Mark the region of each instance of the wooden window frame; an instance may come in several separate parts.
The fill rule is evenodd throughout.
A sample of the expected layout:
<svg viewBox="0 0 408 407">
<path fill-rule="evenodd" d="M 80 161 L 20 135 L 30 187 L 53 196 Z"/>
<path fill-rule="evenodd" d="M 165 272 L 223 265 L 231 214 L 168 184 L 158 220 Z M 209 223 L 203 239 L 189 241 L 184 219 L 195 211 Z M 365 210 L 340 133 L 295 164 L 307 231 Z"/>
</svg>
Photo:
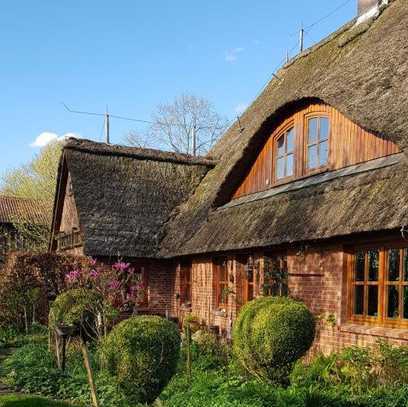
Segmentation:
<svg viewBox="0 0 408 407">
<path fill-rule="evenodd" d="M 288 267 L 287 252 L 277 251 L 279 252 L 267 251 L 263 255 L 263 284 L 262 291 L 264 296 L 287 296 L 289 288 L 288 283 Z M 270 275 L 272 271 L 267 269 L 272 262 L 278 264 L 279 271 L 274 275 Z M 274 289 L 279 290 L 275 293 Z"/>
<path fill-rule="evenodd" d="M 378 244 L 367 244 L 355 246 L 352 251 L 348 256 L 347 269 L 347 293 L 348 299 L 347 310 L 348 320 L 353 323 L 372 326 L 379 326 L 393 328 L 408 328 L 408 319 L 403 319 L 403 288 L 408 286 L 408 278 L 405 282 L 402 277 L 404 272 L 404 251 L 408 257 L 408 245 L 399 242 L 394 243 Z M 357 285 L 364 285 L 359 282 L 356 283 L 355 276 L 356 254 L 360 251 L 366 251 L 372 249 L 379 250 L 378 291 L 378 316 L 358 315 L 354 315 L 355 293 L 354 287 Z M 389 286 L 398 286 L 399 290 L 399 318 L 388 318 L 388 297 L 387 292 Z M 396 249 L 400 251 L 399 272 L 399 281 L 389 281 L 387 278 L 389 271 L 389 250 Z M 375 284 L 370 283 L 366 285 L 368 263 L 365 259 L 365 268 L 364 287 Z M 364 312 L 367 308 L 368 297 L 366 293 L 368 288 L 364 288 Z"/>
<path fill-rule="evenodd" d="M 241 304 L 239 305 L 244 305 L 248 302 L 256 298 L 257 294 L 257 273 L 260 271 L 256 269 L 258 268 L 257 262 L 253 255 L 247 254 L 236 256 L 235 261 L 238 268 L 239 266 L 240 274 L 237 273 L 237 279 L 240 278 L 241 292 Z M 249 264 L 249 259 L 252 259 L 252 282 L 248 277 L 248 273 L 247 268 Z M 250 300 L 249 295 L 252 286 L 252 297 Z"/>
<path fill-rule="evenodd" d="M 212 260 L 213 274 L 214 283 L 215 305 L 218 310 L 227 310 L 228 306 L 229 298 L 226 298 L 226 302 L 222 302 L 223 290 L 229 288 L 228 267 L 228 257 L 217 257 Z M 221 267 L 225 267 L 225 275 L 225 279 L 221 279 Z M 223 264 L 221 263 L 225 263 L 225 266 Z"/>
<path fill-rule="evenodd" d="M 192 300 L 192 260 L 186 260 L 179 263 L 180 287 L 180 299 L 181 305 L 191 306 Z"/>
<path fill-rule="evenodd" d="M 331 139 L 332 123 L 332 119 L 328 113 L 324 112 L 317 111 L 303 115 L 303 127 L 302 125 L 303 132 L 302 136 L 303 138 L 303 143 L 302 176 L 308 176 L 313 175 L 328 170 L 330 166 L 331 150 Z M 308 151 L 310 146 L 317 146 L 317 159 L 320 164 L 320 150 L 319 145 L 325 141 L 320 141 L 320 121 L 319 119 L 318 135 L 318 139 L 316 143 L 309 144 L 308 140 L 309 134 L 309 121 L 314 118 L 318 119 L 322 118 L 326 118 L 328 121 L 328 136 L 327 140 L 328 146 L 328 154 L 327 161 L 324 165 L 320 165 L 316 167 L 312 168 L 308 168 Z"/>
<path fill-rule="evenodd" d="M 297 174 L 297 150 L 298 140 L 296 127 L 295 122 L 292 118 L 289 122 L 285 122 L 279 129 L 277 133 L 273 138 L 273 142 L 272 155 L 271 159 L 273 164 L 272 165 L 272 178 L 273 182 L 271 186 L 273 187 L 278 185 L 287 183 L 295 179 Z M 285 159 L 285 169 L 286 171 L 287 158 L 289 155 L 293 155 L 293 174 L 279 178 L 277 176 L 277 165 L 278 159 L 283 158 Z M 287 135 L 291 129 L 293 132 L 294 139 L 293 144 L 294 144 L 292 153 L 288 154 L 287 151 Z M 283 137 L 285 137 L 285 155 L 281 157 L 278 154 L 278 141 Z"/>
</svg>

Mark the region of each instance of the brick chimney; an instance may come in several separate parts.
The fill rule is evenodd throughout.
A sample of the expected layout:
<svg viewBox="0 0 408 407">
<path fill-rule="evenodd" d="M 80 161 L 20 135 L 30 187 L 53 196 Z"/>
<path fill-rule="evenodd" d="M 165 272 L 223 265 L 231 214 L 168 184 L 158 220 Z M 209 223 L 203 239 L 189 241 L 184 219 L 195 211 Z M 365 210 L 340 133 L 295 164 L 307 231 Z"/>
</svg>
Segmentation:
<svg viewBox="0 0 408 407">
<path fill-rule="evenodd" d="M 389 1 L 390 0 L 358 0 L 358 19 L 357 23 L 360 23 L 365 21 L 371 18 L 378 16 L 380 12 L 381 7 L 387 5 Z"/>
</svg>

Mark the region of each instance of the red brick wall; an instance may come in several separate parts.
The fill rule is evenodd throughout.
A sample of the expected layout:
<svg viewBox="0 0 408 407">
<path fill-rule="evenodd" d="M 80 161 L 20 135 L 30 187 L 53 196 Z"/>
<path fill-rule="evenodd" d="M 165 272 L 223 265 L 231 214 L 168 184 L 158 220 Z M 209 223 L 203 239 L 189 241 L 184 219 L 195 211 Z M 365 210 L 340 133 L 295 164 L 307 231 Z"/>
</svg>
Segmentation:
<svg viewBox="0 0 408 407">
<path fill-rule="evenodd" d="M 342 245 L 313 247 L 306 250 L 297 249 L 288 250 L 287 259 L 289 277 L 288 281 L 290 296 L 303 300 L 318 319 L 318 331 L 313 351 L 321 351 L 327 353 L 352 345 L 369 345 L 380 339 L 386 339 L 395 344 L 408 344 L 408 330 L 401 330 L 377 327 L 370 327 L 358 326 L 348 323 L 346 311 L 347 303 L 346 271 L 344 266 L 345 256 Z M 204 323 L 211 326 L 217 325 L 224 333 L 231 321 L 235 319 L 240 306 L 240 286 L 239 275 L 234 257 L 230 256 L 228 262 L 228 270 L 230 277 L 229 288 L 234 292 L 229 297 L 227 310 L 224 315 L 220 314 L 216 308 L 216 302 L 214 293 L 212 263 L 210 258 L 197 258 L 193 260 L 192 275 L 192 304 L 191 313 Z M 177 301 L 172 301 L 172 315 L 182 318 L 187 311 L 181 309 Z M 175 267 L 174 289 L 171 295 L 175 296 L 178 289 L 178 274 Z M 260 284 L 262 284 L 262 261 L 260 261 Z"/>
</svg>

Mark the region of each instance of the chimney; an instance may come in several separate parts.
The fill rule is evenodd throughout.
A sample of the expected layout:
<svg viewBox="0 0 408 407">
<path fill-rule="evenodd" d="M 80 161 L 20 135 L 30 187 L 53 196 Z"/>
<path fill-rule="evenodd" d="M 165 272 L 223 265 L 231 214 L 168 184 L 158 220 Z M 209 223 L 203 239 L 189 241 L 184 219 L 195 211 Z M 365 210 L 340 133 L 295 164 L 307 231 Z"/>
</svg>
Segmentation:
<svg viewBox="0 0 408 407">
<path fill-rule="evenodd" d="M 382 6 L 388 5 L 389 0 L 358 0 L 358 17 L 357 24 L 361 23 L 371 18 L 377 17 L 379 14 Z"/>
</svg>

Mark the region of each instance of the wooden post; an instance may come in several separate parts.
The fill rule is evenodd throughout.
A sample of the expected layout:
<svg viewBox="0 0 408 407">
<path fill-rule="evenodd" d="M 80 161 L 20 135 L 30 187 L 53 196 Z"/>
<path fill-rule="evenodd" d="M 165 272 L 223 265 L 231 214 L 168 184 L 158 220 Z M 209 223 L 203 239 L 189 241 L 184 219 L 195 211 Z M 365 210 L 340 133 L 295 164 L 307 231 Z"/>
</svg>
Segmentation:
<svg viewBox="0 0 408 407">
<path fill-rule="evenodd" d="M 66 366 L 66 338 L 64 335 L 62 338 L 62 359 L 61 368 L 64 373 Z"/>
<path fill-rule="evenodd" d="M 92 368 L 90 362 L 89 353 L 85 342 L 83 338 L 81 338 L 81 348 L 83 355 L 85 367 L 87 371 L 88 379 L 89 384 L 91 392 L 92 403 L 94 407 L 99 407 L 99 404 L 96 391 Z"/>
<path fill-rule="evenodd" d="M 61 369 L 61 360 L 60 347 L 60 343 L 59 336 L 57 333 L 55 336 L 55 350 L 57 361 L 57 365 L 58 369 Z"/>
<path fill-rule="evenodd" d="M 186 362 L 187 368 L 187 372 L 189 383 L 191 386 L 192 378 L 192 364 L 191 343 L 191 332 L 190 321 L 186 321 L 185 330 L 186 341 L 187 351 L 187 358 Z"/>
</svg>

